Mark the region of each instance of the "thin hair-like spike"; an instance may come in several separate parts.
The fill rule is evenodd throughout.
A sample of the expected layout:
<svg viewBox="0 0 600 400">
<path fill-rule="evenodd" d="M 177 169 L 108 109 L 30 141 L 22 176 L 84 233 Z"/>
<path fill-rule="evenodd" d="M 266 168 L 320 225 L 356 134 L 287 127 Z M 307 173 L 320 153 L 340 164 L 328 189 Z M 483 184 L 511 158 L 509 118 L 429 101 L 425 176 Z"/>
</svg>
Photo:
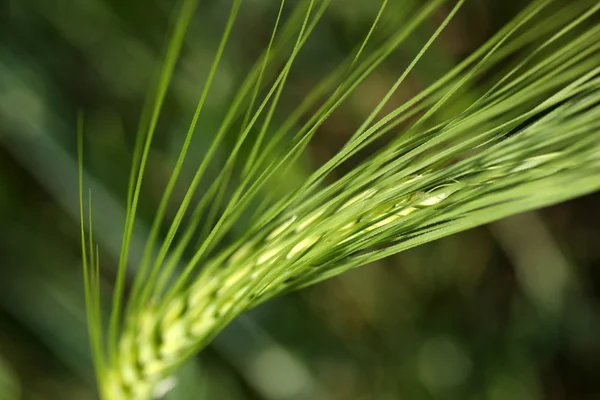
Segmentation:
<svg viewBox="0 0 600 400">
<path fill-rule="evenodd" d="M 290 69 L 295 57 L 298 53 L 301 47 L 301 39 L 303 38 L 315 0 L 310 0 L 310 2 L 291 56 L 288 60 L 282 72 L 278 77 L 248 126 L 236 144 L 236 148 L 229 156 L 226 163 L 232 162 L 235 158 L 243 140 L 257 120 L 258 117 L 277 88 L 282 82 L 285 75 L 285 71 Z M 164 298 L 168 299 L 180 290 L 185 284 L 187 279 L 210 245 L 213 239 L 217 234 L 234 202 L 235 201 L 231 201 L 221 217 L 215 225 L 211 232 L 201 246 L 196 252 L 175 282 L 168 291 Z M 158 285 L 159 292 L 165 284 L 172 271 L 164 270 L 162 275 L 159 279 L 160 284 Z M 187 205 L 185 198 L 182 203 L 182 207 Z M 325 0 L 323 4 L 328 4 L 329 0 Z M 319 11 L 324 12 L 325 6 Z M 208 267 L 202 271 L 209 271 Z"/>
<path fill-rule="evenodd" d="M 100 313 L 99 272 L 98 259 L 94 257 L 91 189 L 88 196 L 88 221 L 89 237 L 86 237 L 85 228 L 86 223 L 85 214 L 83 190 L 83 146 L 84 116 L 83 111 L 79 111 L 77 117 L 77 162 L 79 190 L 79 200 L 80 234 L 82 257 L 82 264 L 84 287 L 86 317 L 90 347 L 93 362 L 99 389 L 102 390 L 105 367 L 102 323 Z M 89 244 L 89 257 L 86 249 Z"/>
<path fill-rule="evenodd" d="M 153 285 L 165 253 L 169 250 L 163 246 L 162 247 L 148 274 L 148 268 L 150 265 L 159 231 L 165 215 L 169 201 L 187 154 L 188 149 L 196 129 L 197 122 L 202 111 L 221 59 L 237 14 L 241 5 L 241 0 L 235 0 L 232 6 L 229 19 L 214 59 L 206 82 L 204 88 L 197 105 L 182 147 L 162 197 L 155 216 L 140 268 L 136 276 L 136 278 L 130 299 L 130 303 L 134 308 L 142 306 L 146 298 L 144 294 L 148 292 Z"/>
<path fill-rule="evenodd" d="M 143 177 L 153 137 L 160 113 L 183 42 L 184 37 L 199 0 L 183 0 L 171 39 L 168 45 L 164 63 L 159 76 L 156 98 L 151 108 L 150 121 L 144 139 L 139 166 L 133 164 L 132 173 L 136 173 L 135 186 L 131 200 L 131 206 L 128 206 L 116 281 L 113 296 L 113 301 L 109 325 L 108 346 L 111 362 L 115 362 L 116 358 L 118 334 L 119 330 L 124 291 L 125 279 L 129 249 L 129 243 L 131 239 Z M 138 171 L 133 172 L 134 168 Z"/>
</svg>

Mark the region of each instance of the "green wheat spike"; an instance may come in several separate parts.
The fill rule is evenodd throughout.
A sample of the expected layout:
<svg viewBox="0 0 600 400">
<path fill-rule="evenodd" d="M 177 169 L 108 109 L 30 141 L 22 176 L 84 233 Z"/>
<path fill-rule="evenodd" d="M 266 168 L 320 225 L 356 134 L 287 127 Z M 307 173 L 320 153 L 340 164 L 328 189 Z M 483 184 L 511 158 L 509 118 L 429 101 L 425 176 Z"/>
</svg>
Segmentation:
<svg viewBox="0 0 600 400">
<path fill-rule="evenodd" d="M 123 242 L 106 339 L 100 313 L 99 260 L 92 236 L 91 195 L 88 206 L 90 231 L 86 238 L 82 174 L 83 162 L 83 117 L 78 121 L 81 236 L 88 324 L 100 395 L 105 400 L 147 400 L 161 390 L 161 385 L 183 362 L 205 346 L 235 316 L 283 292 L 300 288 L 417 245 L 516 213 L 549 205 L 600 189 L 600 28 L 589 21 L 600 8 L 598 3 L 583 0 L 561 5 L 549 0 L 535 0 L 473 54 L 420 93 L 381 117 L 382 109 L 466 1 L 429 0 L 409 13 L 405 22 L 375 46 L 373 39 L 390 0 L 383 0 L 365 36 L 348 59 L 323 79 L 295 110 L 285 116 L 278 106 L 296 60 L 332 0 L 301 0 L 285 22 L 290 5 L 281 0 L 269 43 L 241 86 L 172 220 L 166 221 L 166 211 L 210 89 L 242 5 L 242 0 L 233 0 L 220 43 L 181 150 L 155 216 L 140 268 L 125 303 L 125 272 L 141 186 L 156 125 L 197 0 L 182 0 L 162 67 L 144 105 L 132 161 Z M 384 60 L 436 12 L 443 6 L 447 16 L 341 150 L 288 195 L 276 201 L 264 202 L 264 189 L 297 160 L 324 122 Z M 238 119 L 242 121 L 235 143 L 219 175 L 207 177 L 208 166 L 224 138 Z M 385 134 L 389 143 L 336 181 L 324 184 L 336 169 Z M 492 72 L 496 74 L 489 88 L 460 112 L 443 113 L 452 101 Z M 262 199 L 252 223 L 232 244 L 223 240 L 243 215 Z M 258 139 L 251 144 L 248 158 L 239 157 L 252 129 L 258 129 Z M 202 180 L 211 181 L 197 205 L 192 203 Z M 158 233 L 165 222 L 169 228 L 164 239 Z M 201 240 L 196 246 L 193 239 L 199 231 Z M 503 61 L 519 57 L 517 64 Z M 209 222 L 199 226 L 205 214 Z"/>
</svg>

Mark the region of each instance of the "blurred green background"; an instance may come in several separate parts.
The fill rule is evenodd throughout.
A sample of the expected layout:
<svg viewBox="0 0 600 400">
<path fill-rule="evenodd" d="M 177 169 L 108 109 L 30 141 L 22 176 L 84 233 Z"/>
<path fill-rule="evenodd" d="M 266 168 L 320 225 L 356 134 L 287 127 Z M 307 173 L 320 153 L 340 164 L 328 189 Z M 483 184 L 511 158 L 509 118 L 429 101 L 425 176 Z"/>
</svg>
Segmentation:
<svg viewBox="0 0 600 400">
<path fill-rule="evenodd" d="M 517 216 L 431 243 L 269 302 L 238 318 L 174 378 L 166 399 L 358 400 L 363 399 L 600 399 L 600 196 L 596 194 L 545 209 Z M 100 244 L 104 294 L 110 294 L 121 238 L 128 175 L 137 122 L 145 94 L 161 58 L 175 5 L 166 0 L 1 0 L 0 5 L 0 400 L 80 400 L 96 398 L 85 324 L 79 241 L 75 125 L 77 109 L 86 111 L 86 178 L 94 196 L 95 238 Z M 203 1 L 193 21 L 160 120 L 142 195 L 143 199 L 132 247 L 134 264 L 143 249 L 143 239 L 194 110 L 227 16 L 230 1 Z M 276 197 L 296 186 L 340 148 L 394 82 L 449 9 L 445 7 L 404 44 L 320 130 L 305 155 L 272 194 Z M 268 41 L 278 5 L 277 1 L 245 0 L 201 119 L 185 174 L 190 178 L 239 84 Z M 295 66 L 279 112 L 283 116 L 362 39 L 377 10 L 379 1 L 334 0 Z M 528 3 L 516 0 L 474 0 L 467 3 L 390 102 L 390 109 L 432 82 L 477 47 Z M 392 1 L 385 16 L 390 22 L 406 14 L 419 1 Z M 224 142 L 217 158 L 223 162 L 234 142 Z M 186 188 L 183 182 L 174 195 L 180 198 Z"/>
</svg>

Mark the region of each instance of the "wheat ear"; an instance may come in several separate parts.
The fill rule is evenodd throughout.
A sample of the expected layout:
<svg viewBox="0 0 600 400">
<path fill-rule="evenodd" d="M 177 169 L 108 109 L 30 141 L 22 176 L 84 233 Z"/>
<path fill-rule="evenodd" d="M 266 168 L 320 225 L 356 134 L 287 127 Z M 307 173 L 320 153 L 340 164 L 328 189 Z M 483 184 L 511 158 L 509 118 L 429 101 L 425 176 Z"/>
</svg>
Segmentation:
<svg viewBox="0 0 600 400">
<path fill-rule="evenodd" d="M 197 186 L 196 177 L 152 266 L 149 255 L 142 263 L 120 328 L 126 252 L 122 256 L 106 348 L 101 333 L 97 250 L 81 228 L 90 334 L 101 394 L 106 400 L 147 400 L 179 365 L 204 346 L 236 315 L 286 290 L 299 288 L 408 248 L 515 213 L 568 199 L 600 188 L 600 106 L 599 27 L 586 28 L 585 23 L 600 5 L 563 8 L 537 22 L 553 29 L 541 35 L 524 27 L 552 2 L 540 0 L 530 6 L 470 58 L 419 95 L 375 122 L 377 115 L 406 76 L 406 71 L 342 150 L 293 193 L 273 203 L 234 244 L 211 252 L 277 171 L 290 165 L 326 118 L 416 25 L 386 43 L 363 63 L 358 62 L 373 29 L 348 64 L 322 86 L 332 93 L 292 142 L 292 146 L 269 163 L 254 152 L 242 173 L 244 180 L 213 227 L 173 283 L 174 271 L 197 228 L 205 205 L 201 201 L 172 256 L 166 256 Z M 431 124 L 431 119 L 455 95 L 501 59 L 536 43 L 538 47 L 463 111 Z M 268 103 L 267 127 L 295 56 L 329 3 L 307 0 L 298 20 L 299 34 L 287 63 L 256 113 L 247 112 L 239 141 L 239 146 Z M 324 178 L 374 140 L 391 131 L 412 116 L 414 122 L 376 154 L 333 183 L 323 186 Z M 132 179 L 138 186 L 130 191 L 124 248 L 131 233 L 144 163 L 151 138 L 149 134 L 137 144 Z M 237 146 L 205 198 L 223 199 L 238 150 Z M 246 87 L 252 110 L 269 56 L 268 50 Z M 440 28 L 407 69 L 411 69 L 463 2 L 458 0 Z M 422 21 L 444 1 L 430 1 L 412 21 Z M 164 210 L 160 210 L 146 253 L 151 255 Z M 233 1 L 232 17 L 238 12 L 240 1 Z M 311 102 L 323 95 L 320 86 Z M 81 217 L 83 221 L 83 195 L 80 191 Z M 314 103 L 307 102 L 298 109 L 309 109 Z M 237 110 L 223 127 L 226 131 Z M 165 74 L 167 83 L 172 70 L 172 65 Z M 283 135 L 293 124 L 284 124 Z M 277 148 L 272 140 L 265 148 Z M 376 22 L 386 5 L 383 1 Z M 546 52 L 551 44 L 558 50 Z"/>
<path fill-rule="evenodd" d="M 600 126 L 600 116 L 585 120 L 585 128 L 574 134 L 565 134 L 563 139 L 577 137 L 572 146 L 559 151 L 549 151 L 554 147 L 551 142 L 534 151 L 535 156 L 520 158 L 508 153 L 520 142 L 509 139 L 461 163 L 463 167 L 451 172 L 458 177 L 462 176 L 461 170 L 468 170 L 470 176 L 458 179 L 445 177 L 447 182 L 427 192 L 418 191 L 406 196 L 397 197 L 403 191 L 413 191 L 432 179 L 426 175 L 414 176 L 396 184 L 401 190 L 380 188 L 376 185 L 351 197 L 341 196 L 309 213 L 297 214 L 295 210 L 274 228 L 262 230 L 256 233 L 256 240 L 237 246 L 231 255 L 209 275 L 201 275 L 188 289 L 160 307 L 152 306 L 142 312 L 127 328 L 121 338 L 117 368 L 110 371 L 107 382 L 112 398 L 145 399 L 165 376 L 212 337 L 232 317 L 291 287 L 305 284 L 320 275 L 347 267 L 342 260 L 349 260 L 380 242 L 383 234 L 388 244 L 390 229 L 403 228 L 405 238 L 417 234 L 419 230 L 443 229 L 443 224 L 463 224 L 474 216 L 473 211 L 478 208 L 491 214 L 490 220 L 496 218 L 495 209 L 499 201 L 505 209 L 511 202 L 523 209 L 536 206 L 536 195 L 519 199 L 511 182 L 521 181 L 517 194 L 526 185 L 542 185 L 555 182 L 557 178 L 567 179 L 585 167 L 591 175 L 577 181 L 580 190 L 588 190 L 590 184 L 597 187 L 599 183 L 594 173 L 600 173 L 600 139 L 597 133 Z M 572 120 L 583 109 L 600 101 L 600 90 L 592 96 L 571 101 L 521 133 L 521 139 L 529 136 L 543 138 L 539 132 L 551 128 L 564 130 L 582 127 L 582 121 Z M 430 223 L 415 230 L 414 223 L 425 216 L 430 218 Z M 447 221 L 438 224 L 440 211 Z M 485 191 L 493 193 L 482 196 Z M 447 212 L 455 208 L 455 213 Z"/>
</svg>

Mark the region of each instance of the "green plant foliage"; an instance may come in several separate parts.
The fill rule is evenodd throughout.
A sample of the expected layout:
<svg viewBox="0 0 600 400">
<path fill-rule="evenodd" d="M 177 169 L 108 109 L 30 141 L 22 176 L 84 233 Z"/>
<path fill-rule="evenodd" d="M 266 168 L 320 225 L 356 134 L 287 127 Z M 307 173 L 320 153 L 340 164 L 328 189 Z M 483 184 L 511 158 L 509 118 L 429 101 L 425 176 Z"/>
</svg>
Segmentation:
<svg viewBox="0 0 600 400">
<path fill-rule="evenodd" d="M 416 95 L 389 110 L 389 103 L 456 14 L 460 13 L 465 1 L 432 0 L 410 8 L 392 30 L 386 12 L 394 0 L 384 0 L 354 52 L 312 89 L 294 110 L 285 110 L 280 104 L 294 68 L 331 0 L 280 1 L 269 42 L 239 88 L 180 199 L 173 199 L 174 189 L 183 176 L 192 141 L 206 129 L 199 123 L 239 14 L 245 11 L 241 0 L 232 0 L 227 21 L 186 135 L 160 200 L 129 295 L 125 295 L 130 246 L 155 132 L 189 24 L 198 5 L 196 0 L 184 0 L 178 9 L 164 61 L 146 101 L 137 133 L 128 188 L 126 219 L 107 335 L 102 317 L 99 252 L 92 236 L 92 194 L 84 197 L 83 162 L 84 116 L 79 118 L 80 219 L 88 325 L 101 396 L 107 400 L 146 399 L 168 386 L 170 375 L 189 357 L 203 348 L 237 315 L 283 292 L 300 288 L 424 243 L 515 214 L 587 194 L 600 189 L 600 25 L 594 24 L 600 4 L 587 1 L 563 3 L 546 0 L 533 1 L 475 52 Z M 265 189 L 286 178 L 321 127 L 379 66 L 435 15 L 443 11 L 443 19 L 342 148 L 296 187 L 277 196 L 263 196 Z M 227 140 L 233 144 L 222 163 L 215 158 L 220 145 Z M 484 87 L 473 99 L 462 94 Z"/>
</svg>

